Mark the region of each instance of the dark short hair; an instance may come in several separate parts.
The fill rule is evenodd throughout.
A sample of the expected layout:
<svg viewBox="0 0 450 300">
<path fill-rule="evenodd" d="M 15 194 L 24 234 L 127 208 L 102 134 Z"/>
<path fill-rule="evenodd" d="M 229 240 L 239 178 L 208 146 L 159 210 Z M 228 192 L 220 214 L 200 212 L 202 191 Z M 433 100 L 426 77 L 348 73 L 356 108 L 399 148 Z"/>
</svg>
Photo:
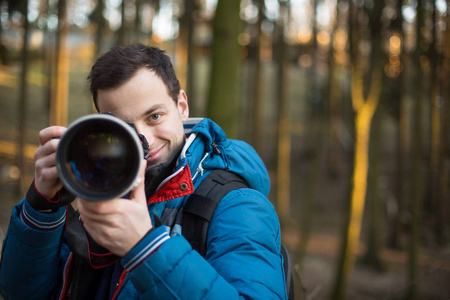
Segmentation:
<svg viewBox="0 0 450 300">
<path fill-rule="evenodd" d="M 104 90 L 113 89 L 120 86 L 125 83 L 141 69 L 146 68 L 154 72 L 162 80 L 166 87 L 170 97 L 177 103 L 180 90 L 180 84 L 177 78 L 169 56 L 165 52 L 165 51 L 155 47 L 146 46 L 142 44 L 135 44 L 122 47 L 114 47 L 109 51 L 101 56 L 94 64 L 88 77 L 90 84 L 90 89 L 96 109 L 99 111 L 97 102 L 98 90 Z"/>
</svg>

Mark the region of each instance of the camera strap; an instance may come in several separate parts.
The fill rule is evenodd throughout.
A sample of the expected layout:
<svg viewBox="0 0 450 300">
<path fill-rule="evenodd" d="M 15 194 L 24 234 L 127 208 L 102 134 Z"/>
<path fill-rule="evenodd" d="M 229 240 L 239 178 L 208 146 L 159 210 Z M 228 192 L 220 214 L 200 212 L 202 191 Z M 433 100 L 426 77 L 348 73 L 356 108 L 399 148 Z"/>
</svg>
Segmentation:
<svg viewBox="0 0 450 300">
<path fill-rule="evenodd" d="M 67 242 L 69 247 L 74 254 L 81 259 L 89 261 L 92 268 L 97 269 L 103 268 L 112 264 L 119 259 L 119 257 L 96 243 L 84 229 L 80 220 L 79 215 L 74 209 L 72 205 L 68 205 L 66 224 L 66 228 Z"/>
</svg>

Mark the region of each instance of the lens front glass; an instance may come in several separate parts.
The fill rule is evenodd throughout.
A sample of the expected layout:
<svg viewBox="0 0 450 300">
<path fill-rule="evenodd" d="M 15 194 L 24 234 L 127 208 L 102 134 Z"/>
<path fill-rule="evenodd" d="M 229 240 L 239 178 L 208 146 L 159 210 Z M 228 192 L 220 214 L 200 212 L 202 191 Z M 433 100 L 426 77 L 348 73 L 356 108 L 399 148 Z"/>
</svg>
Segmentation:
<svg viewBox="0 0 450 300">
<path fill-rule="evenodd" d="M 100 192 L 110 192 L 130 185 L 130 180 L 132 180 L 136 171 L 135 163 L 136 159 L 136 144 L 132 139 L 129 132 L 117 124 L 110 122 L 106 124 L 93 122 L 90 125 L 88 121 L 82 130 L 77 131 L 72 139 L 73 142 L 67 147 L 66 167 L 71 177 L 71 181 L 76 183 L 78 189 L 85 189 L 91 193 Z"/>
</svg>

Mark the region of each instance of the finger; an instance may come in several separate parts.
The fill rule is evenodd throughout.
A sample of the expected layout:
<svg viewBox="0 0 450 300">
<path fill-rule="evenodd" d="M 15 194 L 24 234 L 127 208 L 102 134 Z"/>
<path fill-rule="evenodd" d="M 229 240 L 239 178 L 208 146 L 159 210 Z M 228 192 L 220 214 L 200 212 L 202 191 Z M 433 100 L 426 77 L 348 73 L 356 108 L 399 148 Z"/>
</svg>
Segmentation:
<svg viewBox="0 0 450 300">
<path fill-rule="evenodd" d="M 56 137 L 59 137 L 63 135 L 67 129 L 67 128 L 60 126 L 52 126 L 45 128 L 39 132 L 39 145 L 45 145 L 47 142 Z"/>
<path fill-rule="evenodd" d="M 56 154 L 55 152 L 48 154 L 44 155 L 45 151 L 46 150 L 43 150 L 38 153 L 35 154 L 35 166 L 36 170 L 43 170 L 41 169 L 56 167 Z"/>
<path fill-rule="evenodd" d="M 91 201 L 79 198 L 78 201 L 78 209 L 80 213 L 87 216 L 92 217 L 100 215 L 106 215 L 115 213 L 109 208 L 112 200 L 103 202 L 99 202 Z"/>
<path fill-rule="evenodd" d="M 141 171 L 139 177 L 140 182 L 139 183 L 135 189 L 130 193 L 130 198 L 132 201 L 141 202 L 146 204 L 147 202 L 147 200 L 145 194 L 145 163 L 141 169 Z"/>
<path fill-rule="evenodd" d="M 58 139 L 54 139 L 49 141 L 43 145 L 40 145 L 36 150 L 34 154 L 34 157 L 35 161 L 52 154 L 57 152 L 56 151 L 59 141 Z"/>
<path fill-rule="evenodd" d="M 59 175 L 56 166 L 51 167 L 41 168 L 36 168 L 35 177 L 41 181 L 46 182 L 51 184 L 55 184 L 58 183 L 59 179 Z"/>
</svg>

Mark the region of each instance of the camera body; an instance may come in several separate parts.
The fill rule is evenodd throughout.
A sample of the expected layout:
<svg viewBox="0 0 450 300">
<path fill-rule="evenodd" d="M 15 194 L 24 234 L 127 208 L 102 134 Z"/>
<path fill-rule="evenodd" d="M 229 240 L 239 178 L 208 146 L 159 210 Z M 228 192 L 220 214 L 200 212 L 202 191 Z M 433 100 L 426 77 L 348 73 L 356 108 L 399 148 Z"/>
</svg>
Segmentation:
<svg viewBox="0 0 450 300">
<path fill-rule="evenodd" d="M 61 139 L 56 152 L 56 164 L 60 179 L 68 191 L 81 198 L 92 201 L 102 201 L 125 196 L 139 184 L 140 174 L 141 169 L 145 163 L 144 156 L 146 143 L 145 137 L 138 135 L 133 125 L 126 122 L 110 114 L 96 114 L 82 117 L 71 124 Z"/>
</svg>

